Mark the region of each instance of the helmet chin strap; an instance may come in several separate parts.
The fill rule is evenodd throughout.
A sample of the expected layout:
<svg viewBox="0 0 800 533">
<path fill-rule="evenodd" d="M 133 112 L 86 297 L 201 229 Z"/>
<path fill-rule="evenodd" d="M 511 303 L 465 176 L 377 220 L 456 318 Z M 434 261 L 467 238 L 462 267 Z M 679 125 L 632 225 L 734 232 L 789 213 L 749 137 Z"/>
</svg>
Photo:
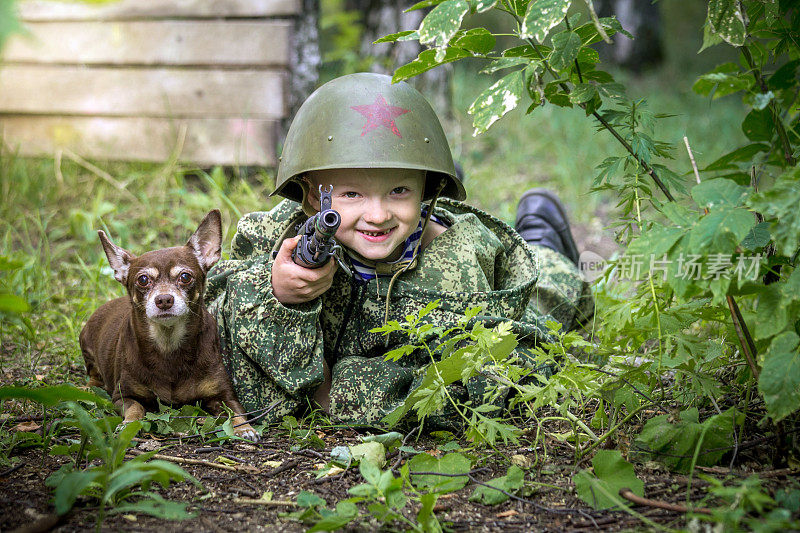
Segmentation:
<svg viewBox="0 0 800 533">
<path fill-rule="evenodd" d="M 420 238 L 416 245 L 411 259 L 394 263 L 376 263 L 376 273 L 393 274 L 388 287 L 385 305 L 384 326 L 388 320 L 390 299 L 394 284 L 399 275 L 416 267 L 418 262 L 418 256 L 425 234 L 427 227 L 439 196 L 446 185 L 446 181 L 442 178 L 431 200 L 424 220 L 422 226 L 422 233 Z M 377 268 L 383 266 L 384 273 Z M 389 337 L 387 334 L 386 341 L 388 347 Z"/>
</svg>

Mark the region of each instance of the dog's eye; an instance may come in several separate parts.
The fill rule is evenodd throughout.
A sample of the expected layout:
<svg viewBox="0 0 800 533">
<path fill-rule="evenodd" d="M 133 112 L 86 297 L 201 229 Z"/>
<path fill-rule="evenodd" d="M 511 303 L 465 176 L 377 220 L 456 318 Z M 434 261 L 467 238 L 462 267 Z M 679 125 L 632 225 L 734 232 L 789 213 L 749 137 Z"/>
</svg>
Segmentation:
<svg viewBox="0 0 800 533">
<path fill-rule="evenodd" d="M 179 275 L 179 281 L 184 284 L 190 284 L 193 278 L 192 275 L 187 272 L 184 272 Z"/>
<path fill-rule="evenodd" d="M 150 280 L 150 278 L 146 275 L 141 275 L 137 277 L 136 281 L 139 286 L 145 287 L 149 284 Z"/>
</svg>

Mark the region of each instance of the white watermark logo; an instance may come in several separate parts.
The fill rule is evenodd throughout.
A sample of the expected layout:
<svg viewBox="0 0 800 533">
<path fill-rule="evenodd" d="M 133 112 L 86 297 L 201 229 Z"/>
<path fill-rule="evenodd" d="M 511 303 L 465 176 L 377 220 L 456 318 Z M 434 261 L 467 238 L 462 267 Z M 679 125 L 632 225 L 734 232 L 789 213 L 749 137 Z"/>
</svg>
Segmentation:
<svg viewBox="0 0 800 533">
<path fill-rule="evenodd" d="M 578 266 L 583 278 L 588 282 L 592 282 L 603 275 L 607 265 L 607 261 L 597 253 L 587 250 L 580 253 Z"/>
<path fill-rule="evenodd" d="M 705 255 L 680 253 L 677 257 L 669 258 L 665 253 L 661 256 L 638 254 L 625 255 L 611 263 L 595 252 L 585 251 L 580 254 L 578 267 L 585 281 L 591 282 L 604 275 L 608 267 L 614 268 L 610 279 L 629 281 L 643 280 L 649 277 L 655 280 L 667 281 L 667 278 L 698 281 L 705 280 L 736 279 L 740 282 L 744 280 L 754 281 L 758 279 L 761 268 L 761 264 L 765 257 L 759 253 L 750 255 L 716 253 Z"/>
</svg>

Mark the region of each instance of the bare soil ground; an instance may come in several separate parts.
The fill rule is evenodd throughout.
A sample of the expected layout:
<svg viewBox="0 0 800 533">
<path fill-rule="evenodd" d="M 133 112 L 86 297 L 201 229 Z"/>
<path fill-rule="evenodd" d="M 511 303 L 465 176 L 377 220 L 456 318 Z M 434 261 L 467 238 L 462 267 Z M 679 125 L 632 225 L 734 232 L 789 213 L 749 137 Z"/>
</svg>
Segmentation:
<svg viewBox="0 0 800 533">
<path fill-rule="evenodd" d="M 184 532 L 257 531 L 303 531 L 311 525 L 294 521 L 282 515 L 297 509 L 291 505 L 247 503 L 271 490 L 273 502 L 294 502 L 298 493 L 304 489 L 324 498 L 331 509 L 337 501 L 350 497 L 346 489 L 363 482 L 357 468 L 350 468 L 341 475 L 317 479 L 316 472 L 329 458 L 332 447 L 360 442 L 356 431 L 347 428 L 315 431 L 326 447 L 316 449 L 298 448 L 298 441 L 282 430 L 269 431 L 255 444 L 228 441 L 222 444 L 204 444 L 193 439 L 163 438 L 145 434 L 136 439 L 136 450 L 147 451 L 160 448 L 160 453 L 176 461 L 187 459 L 202 463 L 180 465 L 202 483 L 202 488 L 188 482 L 175 483 L 166 490 L 156 488 L 165 498 L 187 502 L 196 517 L 179 523 L 141 515 L 120 514 L 108 516 L 101 529 L 105 531 L 151 531 L 160 530 Z M 620 511 L 594 511 L 576 497 L 572 481 L 574 457 L 570 445 L 551 439 L 546 439 L 547 457 L 543 460 L 544 447 L 528 448 L 524 437 L 521 446 L 500 447 L 500 453 L 464 452 L 478 456 L 476 479 L 484 481 L 506 474 L 509 456 L 521 455 L 533 462 L 538 453 L 539 467 L 527 471 L 527 491 L 519 495 L 526 501 L 509 501 L 492 507 L 468 500 L 475 487 L 471 483 L 459 491 L 440 497 L 434 511 L 442 524 L 452 531 L 601 531 L 641 530 L 645 526 L 639 519 Z M 45 486 L 45 479 L 72 457 L 50 455 L 39 447 L 11 451 L 15 465 L 0 472 L 0 531 L 88 531 L 95 528 L 97 508 L 95 503 L 79 499 L 73 510 L 65 516 L 56 518 L 51 501 L 52 489 Z M 644 481 L 646 497 L 666 503 L 686 504 L 688 477 L 665 471 L 653 462 L 635 466 L 638 477 Z M 669 527 L 686 527 L 685 513 L 644 506 L 632 506 L 653 521 Z M 420 440 L 408 444 L 432 454 L 441 454 L 442 441 L 424 435 Z M 741 477 L 760 465 L 750 461 L 748 468 L 731 471 L 725 468 L 705 468 L 702 473 L 721 478 L 730 473 Z M 788 470 L 760 473 L 767 483 L 779 486 L 796 473 Z M 349 526 L 350 531 L 378 530 L 382 525 L 369 519 Z M 690 492 L 693 500 L 699 500 L 705 481 L 694 478 Z M 400 465 L 404 459 L 393 452 L 388 458 L 390 465 Z M 408 504 L 405 515 L 413 519 L 418 509 Z M 7 423 L 38 417 L 21 415 Z M 222 470 L 220 458 L 227 459 L 228 469 Z"/>
</svg>

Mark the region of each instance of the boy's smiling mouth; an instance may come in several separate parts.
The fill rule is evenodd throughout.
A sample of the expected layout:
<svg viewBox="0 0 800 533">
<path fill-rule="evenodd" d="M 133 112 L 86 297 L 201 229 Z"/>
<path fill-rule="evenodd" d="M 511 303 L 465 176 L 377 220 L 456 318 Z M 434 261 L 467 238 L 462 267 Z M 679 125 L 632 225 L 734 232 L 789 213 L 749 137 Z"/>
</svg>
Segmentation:
<svg viewBox="0 0 800 533">
<path fill-rule="evenodd" d="M 387 239 L 394 231 L 397 228 L 390 228 L 390 229 L 379 231 L 375 231 L 357 230 L 359 234 L 367 240 L 373 242 L 380 242 Z"/>
</svg>

